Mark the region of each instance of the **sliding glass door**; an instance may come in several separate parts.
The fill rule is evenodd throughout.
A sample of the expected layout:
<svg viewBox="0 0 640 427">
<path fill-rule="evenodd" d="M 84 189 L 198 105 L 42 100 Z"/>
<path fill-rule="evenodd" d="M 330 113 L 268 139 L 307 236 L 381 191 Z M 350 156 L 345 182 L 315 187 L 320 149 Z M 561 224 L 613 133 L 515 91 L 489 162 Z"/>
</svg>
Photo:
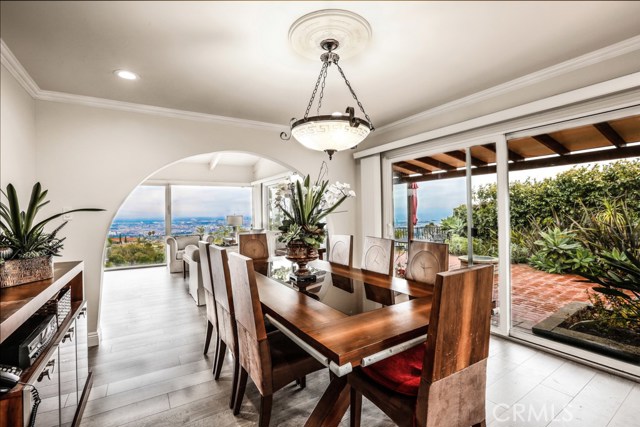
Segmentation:
<svg viewBox="0 0 640 427">
<path fill-rule="evenodd" d="M 449 270 L 470 264 L 489 264 L 494 266 L 493 332 L 525 340 L 627 372 L 640 372 L 637 367 L 624 363 L 640 358 L 640 235 L 640 118 L 638 106 L 510 134 L 489 136 L 472 141 L 429 143 L 410 151 L 405 149 L 387 153 L 383 161 L 390 184 L 384 187 L 394 207 L 385 206 L 386 235 L 395 237 L 400 250 L 399 275 L 403 272 L 403 250 L 410 239 L 444 241 L 449 245 Z"/>
<path fill-rule="evenodd" d="M 500 324 L 499 291 L 498 213 L 496 169 L 496 143 L 486 143 L 460 149 L 418 156 L 393 163 L 393 234 L 396 241 L 396 275 L 403 276 L 406 270 L 408 241 L 420 240 L 447 244 L 449 254 L 448 271 L 475 264 L 486 264 L 494 267 L 494 312 L 493 323 L 496 327 Z"/>
</svg>

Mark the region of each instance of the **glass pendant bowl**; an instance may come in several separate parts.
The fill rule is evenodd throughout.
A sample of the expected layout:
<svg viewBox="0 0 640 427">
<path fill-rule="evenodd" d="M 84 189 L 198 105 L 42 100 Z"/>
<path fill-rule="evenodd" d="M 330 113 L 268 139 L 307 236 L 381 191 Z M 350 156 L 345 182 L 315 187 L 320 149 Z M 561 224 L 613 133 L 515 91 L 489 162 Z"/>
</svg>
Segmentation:
<svg viewBox="0 0 640 427">
<path fill-rule="evenodd" d="M 314 116 L 296 121 L 292 126 L 292 136 L 304 146 L 310 149 L 327 152 L 331 158 L 333 153 L 355 147 L 371 133 L 371 126 L 368 122 L 358 119 L 353 124 L 353 119 L 346 115 L 337 115 Z"/>
<path fill-rule="evenodd" d="M 370 119 L 356 95 L 338 62 L 340 58 L 334 51 L 339 47 L 339 42 L 332 38 L 326 38 L 320 43 L 320 47 L 325 51 L 320 57 L 322 66 L 303 119 L 297 120 L 293 118 L 290 123 L 291 129 L 290 133 L 281 132 L 280 138 L 287 141 L 292 136 L 305 147 L 313 150 L 324 151 L 329 155 L 330 161 L 335 152 L 355 147 L 369 135 L 374 129 Z M 335 65 L 366 120 L 355 117 L 355 111 L 353 107 L 347 107 L 344 114 L 339 112 L 328 115 L 320 115 L 320 113 L 328 69 L 330 65 Z M 319 87 L 320 87 L 319 100 L 317 104 L 318 115 L 309 117 L 308 115 Z"/>
</svg>

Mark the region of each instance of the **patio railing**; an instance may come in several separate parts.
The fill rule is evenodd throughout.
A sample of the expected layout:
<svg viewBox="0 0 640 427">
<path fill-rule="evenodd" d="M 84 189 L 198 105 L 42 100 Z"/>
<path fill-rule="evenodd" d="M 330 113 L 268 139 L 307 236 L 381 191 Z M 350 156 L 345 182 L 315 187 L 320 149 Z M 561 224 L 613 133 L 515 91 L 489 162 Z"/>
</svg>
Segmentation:
<svg viewBox="0 0 640 427">
<path fill-rule="evenodd" d="M 445 231 L 441 226 L 435 225 L 428 225 L 424 226 L 414 227 L 414 240 L 425 240 L 440 243 L 444 243 L 450 236 L 450 231 Z M 394 227 L 394 237 L 397 242 L 407 242 L 408 238 L 408 227 Z"/>
</svg>

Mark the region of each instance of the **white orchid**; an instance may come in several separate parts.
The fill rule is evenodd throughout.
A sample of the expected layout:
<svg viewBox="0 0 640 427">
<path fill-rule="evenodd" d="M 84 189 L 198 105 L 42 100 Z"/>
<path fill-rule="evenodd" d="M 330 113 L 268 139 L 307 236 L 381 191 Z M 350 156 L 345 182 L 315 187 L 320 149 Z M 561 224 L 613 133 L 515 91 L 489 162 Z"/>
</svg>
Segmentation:
<svg viewBox="0 0 640 427">
<path fill-rule="evenodd" d="M 321 221 L 332 212 L 347 198 L 356 196 L 355 192 L 350 189 L 350 184 L 337 182 L 330 185 L 328 180 L 321 180 L 322 175 L 326 173 L 326 163 L 321 169 L 320 177 L 312 185 L 309 174 L 303 178 L 296 174 L 292 175 L 282 184 L 277 187 L 274 205 L 283 211 L 286 217 L 280 229 L 283 233 L 279 238 L 280 242 L 288 243 L 292 241 L 300 240 L 316 248 L 324 241 L 324 229 L 325 223 Z"/>
</svg>

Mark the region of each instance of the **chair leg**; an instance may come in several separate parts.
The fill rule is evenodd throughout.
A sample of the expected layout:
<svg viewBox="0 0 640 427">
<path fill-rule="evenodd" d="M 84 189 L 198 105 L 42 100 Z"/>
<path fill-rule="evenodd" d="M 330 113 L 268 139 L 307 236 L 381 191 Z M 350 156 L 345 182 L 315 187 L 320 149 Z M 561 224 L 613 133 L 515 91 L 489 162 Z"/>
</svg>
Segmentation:
<svg viewBox="0 0 640 427">
<path fill-rule="evenodd" d="M 296 384 L 302 389 L 304 389 L 306 386 L 306 376 L 302 376 L 301 378 L 296 379 Z"/>
<path fill-rule="evenodd" d="M 350 427 L 360 427 L 361 421 L 362 394 L 353 387 L 351 387 L 350 394 Z"/>
<path fill-rule="evenodd" d="M 215 375 L 217 364 L 218 356 L 220 349 L 220 345 L 221 341 L 219 336 L 217 336 L 216 339 L 216 345 L 214 354 L 212 370 L 212 374 Z"/>
<path fill-rule="evenodd" d="M 261 396 L 260 408 L 259 427 L 268 427 L 269 425 L 271 415 L 272 405 L 273 398 L 271 394 L 267 396 Z"/>
<path fill-rule="evenodd" d="M 235 397 L 236 399 L 235 392 L 237 386 L 240 367 L 239 359 L 237 355 L 234 355 L 234 367 L 233 371 L 232 390 L 230 401 L 230 409 L 234 409 Z"/>
<path fill-rule="evenodd" d="M 183 279 L 186 279 L 187 267 L 187 265 L 185 261 L 182 261 L 183 265 Z"/>
<path fill-rule="evenodd" d="M 247 371 L 243 368 L 240 369 L 240 374 L 238 379 L 237 386 L 235 391 L 234 406 L 233 414 L 235 415 L 239 414 L 246 387 L 247 379 L 248 379 L 248 375 Z"/>
<path fill-rule="evenodd" d="M 208 352 L 212 335 L 214 326 L 213 325 L 210 321 L 207 321 L 207 328 L 205 341 L 203 353 L 205 356 Z"/>
<path fill-rule="evenodd" d="M 222 368 L 226 354 L 226 352 L 227 346 L 225 342 L 221 340 L 219 340 L 219 352 L 218 352 L 214 368 L 214 379 L 217 380 L 219 379 Z"/>
<path fill-rule="evenodd" d="M 486 427 L 486 420 L 484 420 L 479 423 L 473 425 L 472 427 Z"/>
</svg>

